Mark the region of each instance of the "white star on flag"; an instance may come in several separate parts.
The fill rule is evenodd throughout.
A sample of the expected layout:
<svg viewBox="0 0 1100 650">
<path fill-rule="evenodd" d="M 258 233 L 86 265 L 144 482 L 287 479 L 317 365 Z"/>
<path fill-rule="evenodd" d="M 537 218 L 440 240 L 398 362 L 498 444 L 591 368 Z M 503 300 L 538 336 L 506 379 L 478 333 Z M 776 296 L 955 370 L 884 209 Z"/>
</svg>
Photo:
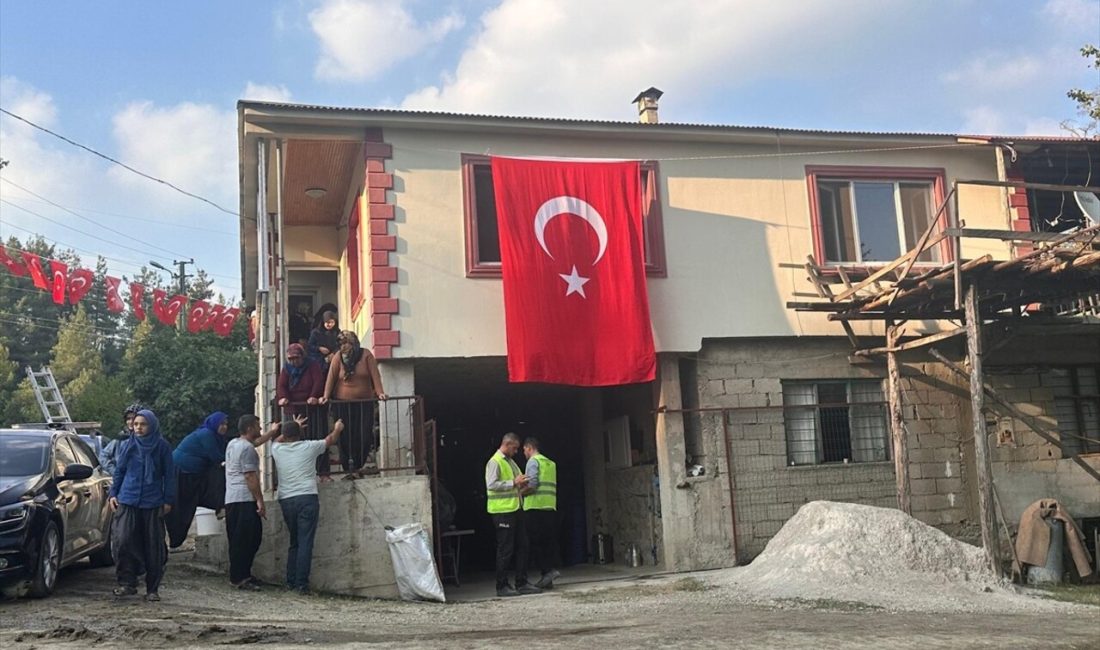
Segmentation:
<svg viewBox="0 0 1100 650">
<path fill-rule="evenodd" d="M 558 274 L 567 284 L 566 297 L 574 293 L 579 293 L 583 298 L 587 298 L 583 287 L 590 279 L 579 276 L 576 266 L 574 265 L 570 274 Z"/>
</svg>

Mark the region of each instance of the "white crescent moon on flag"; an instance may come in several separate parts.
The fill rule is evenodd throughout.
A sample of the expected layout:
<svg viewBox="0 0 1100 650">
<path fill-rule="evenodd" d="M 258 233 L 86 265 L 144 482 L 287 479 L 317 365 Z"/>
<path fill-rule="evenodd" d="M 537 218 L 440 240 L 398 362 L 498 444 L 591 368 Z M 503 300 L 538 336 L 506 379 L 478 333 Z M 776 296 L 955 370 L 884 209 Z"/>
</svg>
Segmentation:
<svg viewBox="0 0 1100 650">
<path fill-rule="evenodd" d="M 585 201 L 576 197 L 568 196 L 559 196 L 545 201 L 535 214 L 534 225 L 535 233 L 538 241 L 543 250 L 553 259 L 553 254 L 548 250 L 544 237 L 544 232 L 547 225 L 552 219 L 560 214 L 572 214 L 583 219 L 592 227 L 598 238 L 599 248 L 598 253 L 593 264 L 598 263 L 606 251 L 608 237 L 606 225 L 603 218 L 595 208 Z"/>
</svg>

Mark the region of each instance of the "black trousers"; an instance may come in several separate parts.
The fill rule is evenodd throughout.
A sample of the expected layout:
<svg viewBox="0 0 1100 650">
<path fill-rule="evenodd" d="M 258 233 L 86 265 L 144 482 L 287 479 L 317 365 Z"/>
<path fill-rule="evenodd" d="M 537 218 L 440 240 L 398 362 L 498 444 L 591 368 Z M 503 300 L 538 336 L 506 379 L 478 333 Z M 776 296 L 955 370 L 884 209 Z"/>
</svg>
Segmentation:
<svg viewBox="0 0 1100 650">
<path fill-rule="evenodd" d="M 335 402 L 332 409 L 334 419 L 342 419 L 345 426 L 343 433 L 338 443 L 342 467 L 345 472 L 352 472 L 361 468 L 366 463 L 366 458 L 373 446 L 373 431 L 375 415 L 375 404 L 371 402 Z"/>
<path fill-rule="evenodd" d="M 253 562 L 262 540 L 262 521 L 256 510 L 256 502 L 249 501 L 226 504 L 226 529 L 229 547 L 229 575 L 231 584 L 237 584 L 251 577 Z"/>
<path fill-rule="evenodd" d="M 508 573 L 514 560 L 516 588 L 527 583 L 527 572 L 529 549 L 529 543 L 522 510 L 512 513 L 491 515 L 496 532 L 497 553 L 496 558 L 496 586 L 500 587 L 508 584 Z"/>
<path fill-rule="evenodd" d="M 544 575 L 558 566 L 559 559 L 557 521 L 557 512 L 553 510 L 529 510 L 524 512 L 533 562 Z"/>
<path fill-rule="evenodd" d="M 165 543 L 165 529 L 161 507 L 147 509 L 137 508 L 121 504 L 113 518 L 111 536 L 112 553 L 116 562 L 116 573 L 118 585 L 136 587 L 139 576 L 144 572 L 147 592 L 157 592 L 164 574 L 164 570 L 168 555 Z"/>
<path fill-rule="evenodd" d="M 186 539 L 198 506 L 216 510 L 224 508 L 225 482 L 224 468 L 218 465 L 201 474 L 177 471 L 177 504 L 167 518 L 166 522 L 171 548 L 176 548 L 183 544 Z"/>
</svg>

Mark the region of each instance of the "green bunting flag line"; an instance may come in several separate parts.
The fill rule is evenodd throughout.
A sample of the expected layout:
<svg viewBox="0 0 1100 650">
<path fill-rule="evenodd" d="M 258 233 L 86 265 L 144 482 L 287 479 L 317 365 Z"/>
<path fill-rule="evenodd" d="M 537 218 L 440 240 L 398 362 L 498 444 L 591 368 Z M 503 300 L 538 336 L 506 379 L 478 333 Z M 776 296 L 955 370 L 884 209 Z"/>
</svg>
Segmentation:
<svg viewBox="0 0 1100 650">
<path fill-rule="evenodd" d="M 79 303 L 91 291 L 95 281 L 93 271 L 83 268 L 70 269 L 64 261 L 43 258 L 31 252 L 11 250 L 0 243 L 0 265 L 15 277 L 29 277 L 35 288 L 51 293 L 52 301 L 59 305 Z M 153 289 L 149 303 L 154 317 L 163 324 L 171 326 L 184 313 L 187 332 L 194 333 L 210 330 L 223 337 L 228 336 L 240 314 L 240 309 L 219 304 L 211 304 L 204 300 L 195 300 L 188 306 L 189 298 L 183 295 L 169 296 L 163 289 Z M 117 314 L 125 311 L 126 305 L 119 293 L 121 278 L 104 276 L 105 303 L 109 312 Z M 137 282 L 130 282 L 129 293 L 131 312 L 135 318 L 142 321 L 146 319 L 146 286 Z"/>
</svg>

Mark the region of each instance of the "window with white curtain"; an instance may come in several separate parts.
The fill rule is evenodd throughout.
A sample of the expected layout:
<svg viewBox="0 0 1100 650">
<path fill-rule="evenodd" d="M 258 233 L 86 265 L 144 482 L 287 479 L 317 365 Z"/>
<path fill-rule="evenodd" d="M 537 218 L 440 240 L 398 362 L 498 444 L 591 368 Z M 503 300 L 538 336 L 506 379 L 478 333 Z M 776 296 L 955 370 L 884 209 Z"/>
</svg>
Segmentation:
<svg viewBox="0 0 1100 650">
<path fill-rule="evenodd" d="M 889 459 L 887 416 L 881 382 L 876 380 L 824 380 L 809 382 L 783 382 L 784 415 L 789 465 L 885 461 Z"/>
</svg>

